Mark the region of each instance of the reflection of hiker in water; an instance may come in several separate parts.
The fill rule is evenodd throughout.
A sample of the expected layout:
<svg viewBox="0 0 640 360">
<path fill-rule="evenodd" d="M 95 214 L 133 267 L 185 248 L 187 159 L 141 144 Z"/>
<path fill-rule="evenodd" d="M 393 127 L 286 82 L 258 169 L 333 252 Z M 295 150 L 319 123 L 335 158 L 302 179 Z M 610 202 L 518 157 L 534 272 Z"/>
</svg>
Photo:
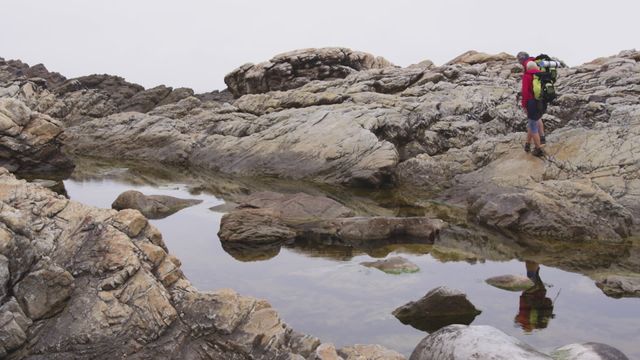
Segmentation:
<svg viewBox="0 0 640 360">
<path fill-rule="evenodd" d="M 539 275 L 539 264 L 532 261 L 526 261 L 527 277 L 533 281 L 534 285 L 530 288 L 526 290 L 521 294 L 519 302 L 519 311 L 515 318 L 516 323 L 526 332 L 530 332 L 536 329 L 546 328 L 550 319 L 554 317 L 553 312 L 553 303 L 551 299 L 546 296 L 546 289 Z"/>
</svg>

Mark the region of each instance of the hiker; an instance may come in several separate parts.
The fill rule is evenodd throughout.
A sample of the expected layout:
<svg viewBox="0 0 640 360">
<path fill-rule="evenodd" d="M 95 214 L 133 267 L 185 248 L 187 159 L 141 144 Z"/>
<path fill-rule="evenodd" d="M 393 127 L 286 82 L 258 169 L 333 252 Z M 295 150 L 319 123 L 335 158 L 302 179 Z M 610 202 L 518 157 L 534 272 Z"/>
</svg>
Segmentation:
<svg viewBox="0 0 640 360">
<path fill-rule="evenodd" d="M 532 261 L 526 261 L 525 264 L 527 272 L 527 277 L 534 282 L 533 286 L 522 293 L 519 300 L 519 311 L 515 318 L 516 323 L 526 332 L 530 332 L 536 329 L 546 328 L 550 319 L 554 318 L 553 309 L 553 302 L 550 298 L 546 297 L 546 288 L 539 275 L 539 264 Z"/>
<path fill-rule="evenodd" d="M 532 154 L 536 156 L 543 156 L 544 154 L 540 146 L 545 143 L 544 130 L 541 118 L 543 113 L 543 102 L 534 98 L 533 86 L 534 74 L 539 73 L 540 69 L 532 57 L 526 52 L 519 52 L 516 59 L 521 63 L 525 70 L 522 79 L 522 89 L 520 94 L 521 98 L 521 105 L 526 112 L 528 117 L 527 134 L 527 139 L 525 145 L 525 152 L 531 152 L 531 142 L 533 141 L 535 147 Z"/>
</svg>

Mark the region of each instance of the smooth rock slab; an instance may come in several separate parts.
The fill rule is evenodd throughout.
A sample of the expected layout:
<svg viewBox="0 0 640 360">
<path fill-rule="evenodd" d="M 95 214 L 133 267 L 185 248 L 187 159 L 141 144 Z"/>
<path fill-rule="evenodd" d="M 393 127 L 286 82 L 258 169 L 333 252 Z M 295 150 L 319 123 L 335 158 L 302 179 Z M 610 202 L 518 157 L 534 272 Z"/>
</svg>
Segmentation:
<svg viewBox="0 0 640 360">
<path fill-rule="evenodd" d="M 427 336 L 419 343 L 408 360 L 459 360 L 480 359 L 503 360 L 548 360 L 552 358 L 537 351 L 529 345 L 490 326 L 480 326 L 450 325 Z"/>
<path fill-rule="evenodd" d="M 412 262 L 402 257 L 397 256 L 381 260 L 369 262 L 365 262 L 359 263 L 364 266 L 375 268 L 382 271 L 386 273 L 394 274 L 409 273 L 414 273 L 420 270 L 418 266 Z"/>
<path fill-rule="evenodd" d="M 150 219 L 161 219 L 173 214 L 178 211 L 190 206 L 198 204 L 203 200 L 191 199 L 182 199 L 164 195 L 145 195 L 139 191 L 129 190 L 120 194 L 112 204 L 112 208 L 117 210 L 130 209 L 134 209 L 138 210 L 146 217 Z"/>
<path fill-rule="evenodd" d="M 502 275 L 489 278 L 484 281 L 488 284 L 501 289 L 511 291 L 523 291 L 530 288 L 534 286 L 534 282 L 525 276 L 517 275 L 512 275 Z"/>
<path fill-rule="evenodd" d="M 392 314 L 404 324 L 408 324 L 417 329 L 430 332 L 451 324 L 470 324 L 481 311 L 479 310 L 467 299 L 465 294 L 460 291 L 441 286 L 431 290 L 422 298 L 414 302 L 410 302 L 394 310 Z"/>
<path fill-rule="evenodd" d="M 554 360 L 628 360 L 629 358 L 619 350 L 611 346 L 602 343 L 586 342 L 588 343 L 566 345 L 555 350 L 551 354 Z"/>
</svg>

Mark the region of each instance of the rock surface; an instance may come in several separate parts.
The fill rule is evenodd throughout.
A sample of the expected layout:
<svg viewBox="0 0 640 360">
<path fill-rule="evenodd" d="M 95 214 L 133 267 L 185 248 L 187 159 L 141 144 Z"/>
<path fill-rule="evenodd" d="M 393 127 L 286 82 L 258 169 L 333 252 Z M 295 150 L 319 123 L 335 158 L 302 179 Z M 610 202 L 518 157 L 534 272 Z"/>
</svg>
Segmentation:
<svg viewBox="0 0 640 360">
<path fill-rule="evenodd" d="M 520 237 L 596 242 L 603 241 L 619 242 L 637 230 L 640 216 L 640 181 L 638 177 L 640 116 L 638 52 L 629 51 L 573 68 L 561 68 L 557 87 L 561 95 L 545 116 L 548 138 L 545 161 L 526 155 L 521 148 L 524 129 L 524 115 L 514 100 L 522 70 L 510 55 L 469 52 L 440 67 L 427 63 L 406 68 L 366 66 L 353 68 L 343 77 L 316 77 L 316 64 L 308 69 L 313 76 L 299 82 L 278 72 L 288 65 L 317 60 L 317 67 L 332 66 L 333 60 L 321 50 L 303 50 L 272 60 L 269 66 L 245 66 L 234 73 L 257 81 L 253 91 L 236 91 L 240 97 L 232 104 L 222 105 L 190 98 L 155 108 L 148 113 L 119 113 L 94 119 L 68 129 L 68 149 L 77 153 L 196 166 L 238 175 L 263 175 L 360 186 L 397 186 L 441 194 L 439 199 L 469 206 L 469 214 L 478 223 Z M 281 75 L 272 85 L 265 86 L 271 70 Z"/>
<path fill-rule="evenodd" d="M 197 292 L 183 275 L 177 259 L 168 254 L 161 235 L 138 211 L 97 209 L 71 201 L 37 185 L 16 179 L 4 169 L 0 168 L 0 308 L 0 356 L 10 359 L 37 358 L 68 359 L 160 358 L 191 359 L 300 359 L 309 358 L 320 345 L 319 339 L 297 333 L 281 321 L 274 309 L 266 301 L 242 296 L 229 289 L 206 293 Z"/>
<path fill-rule="evenodd" d="M 117 210 L 130 209 L 134 209 L 138 210 L 146 217 L 150 219 L 160 219 L 171 215 L 182 209 L 201 203 L 203 200 L 191 199 L 182 199 L 165 195 L 147 195 L 135 190 L 130 190 L 124 192 L 117 197 L 112 204 L 112 208 Z"/>
<path fill-rule="evenodd" d="M 596 284 L 606 295 L 617 298 L 626 297 L 640 297 L 640 276 L 637 275 L 633 276 L 610 275 L 597 281 Z"/>
<path fill-rule="evenodd" d="M 447 287 L 442 286 L 431 290 L 425 296 L 418 300 L 410 302 L 394 310 L 392 314 L 403 323 L 408 324 L 420 330 L 431 332 L 451 324 L 470 324 L 481 311 L 476 308 L 466 297 L 466 295 L 458 290 L 451 289 Z"/>
<path fill-rule="evenodd" d="M 236 209 L 226 214 L 222 218 L 218 235 L 224 249 L 237 258 L 256 260 L 268 258 L 277 254 L 281 245 L 290 244 L 298 240 L 305 241 L 321 241 L 359 247 L 373 247 L 384 243 L 403 242 L 413 242 L 432 243 L 446 223 L 440 220 L 423 217 L 354 217 L 354 212 L 334 200 L 320 196 L 313 196 L 301 193 L 293 194 L 285 194 L 270 192 L 261 192 L 246 197 Z M 259 256 L 266 253 L 272 256 Z"/>
<path fill-rule="evenodd" d="M 361 262 L 360 264 L 366 267 L 370 267 L 378 269 L 386 273 L 394 274 L 409 273 L 414 273 L 420 270 L 418 266 L 412 262 L 404 258 L 399 256 L 395 256 L 383 260 L 379 260 L 370 262 Z"/>
<path fill-rule="evenodd" d="M 450 325 L 429 335 L 422 340 L 410 356 L 409 360 L 460 360 L 477 359 L 510 360 L 516 359 L 527 360 L 550 360 L 550 357 L 535 350 L 529 345 L 506 334 L 490 326 L 478 326 Z"/>
<path fill-rule="evenodd" d="M 72 171 L 74 166 L 72 162 L 62 151 L 62 143 L 60 138 L 63 132 L 62 124 L 56 120 L 46 115 L 31 111 L 26 105 L 15 99 L 0 98 L 0 165 L 9 169 L 14 172 L 35 174 L 44 173 L 55 173 L 68 174 Z"/>
<path fill-rule="evenodd" d="M 617 349 L 608 345 L 599 343 L 587 342 L 589 343 L 577 344 L 570 344 L 554 350 L 551 354 L 554 360 L 587 360 L 591 359 L 598 360 L 628 360 L 627 356 Z"/>
</svg>

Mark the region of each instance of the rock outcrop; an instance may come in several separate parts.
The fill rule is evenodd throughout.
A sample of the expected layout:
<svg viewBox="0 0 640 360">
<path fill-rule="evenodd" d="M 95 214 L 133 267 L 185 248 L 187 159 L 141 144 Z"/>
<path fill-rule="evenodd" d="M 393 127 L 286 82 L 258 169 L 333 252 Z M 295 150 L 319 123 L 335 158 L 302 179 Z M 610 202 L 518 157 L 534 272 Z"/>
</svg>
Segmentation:
<svg viewBox="0 0 640 360">
<path fill-rule="evenodd" d="M 309 358 L 322 344 L 317 338 L 297 333 L 281 321 L 274 309 L 266 301 L 242 296 L 229 289 L 206 293 L 196 291 L 182 273 L 179 260 L 168 253 L 161 234 L 138 211 L 129 209 L 120 211 L 92 208 L 69 200 L 37 185 L 16 179 L 4 169 L 0 167 L 0 304 L 0 357 L 11 359 L 36 358 L 67 359 L 159 358 L 290 359 Z M 336 350 L 346 354 L 369 353 L 399 355 L 380 347 L 348 347 Z"/>
<path fill-rule="evenodd" d="M 258 64 L 246 64 L 225 76 L 225 82 L 233 95 L 237 97 L 247 94 L 263 93 L 276 90 L 288 90 L 300 87 L 314 80 L 327 80 L 340 79 L 358 71 L 394 66 L 390 62 L 380 57 L 376 57 L 370 54 L 343 48 L 322 48 L 320 49 L 303 49 L 277 55 L 269 61 Z"/>
<path fill-rule="evenodd" d="M 441 67 L 425 64 L 406 68 L 386 67 L 351 72 L 347 77 L 306 82 L 288 90 L 265 89 L 258 94 L 244 94 L 231 105 L 206 104 L 192 98 L 156 108 L 149 113 L 119 113 L 69 128 L 68 144 L 71 151 L 115 158 L 125 158 L 195 166 L 238 175 L 273 175 L 281 177 L 360 186 L 396 186 L 422 189 L 430 194 L 446 191 L 441 197 L 445 202 L 450 199 L 469 207 L 469 213 L 477 222 L 517 236 L 552 239 L 619 242 L 637 229 L 640 218 L 638 130 L 640 126 L 636 51 L 623 53 L 574 68 L 560 69 L 558 88 L 561 95 L 545 116 L 548 142 L 544 161 L 529 156 L 521 150 L 523 134 L 512 132 L 524 129 L 523 115 L 515 100 L 521 69 L 510 56 L 469 53 Z"/>
<path fill-rule="evenodd" d="M 62 151 L 62 143 L 60 138 L 63 132 L 63 127 L 60 122 L 46 115 L 32 111 L 20 101 L 13 99 L 0 98 L 0 166 L 4 166 L 14 172 L 35 174 L 40 173 L 58 173 L 67 175 L 72 171 L 74 166 L 72 162 Z"/>
</svg>

